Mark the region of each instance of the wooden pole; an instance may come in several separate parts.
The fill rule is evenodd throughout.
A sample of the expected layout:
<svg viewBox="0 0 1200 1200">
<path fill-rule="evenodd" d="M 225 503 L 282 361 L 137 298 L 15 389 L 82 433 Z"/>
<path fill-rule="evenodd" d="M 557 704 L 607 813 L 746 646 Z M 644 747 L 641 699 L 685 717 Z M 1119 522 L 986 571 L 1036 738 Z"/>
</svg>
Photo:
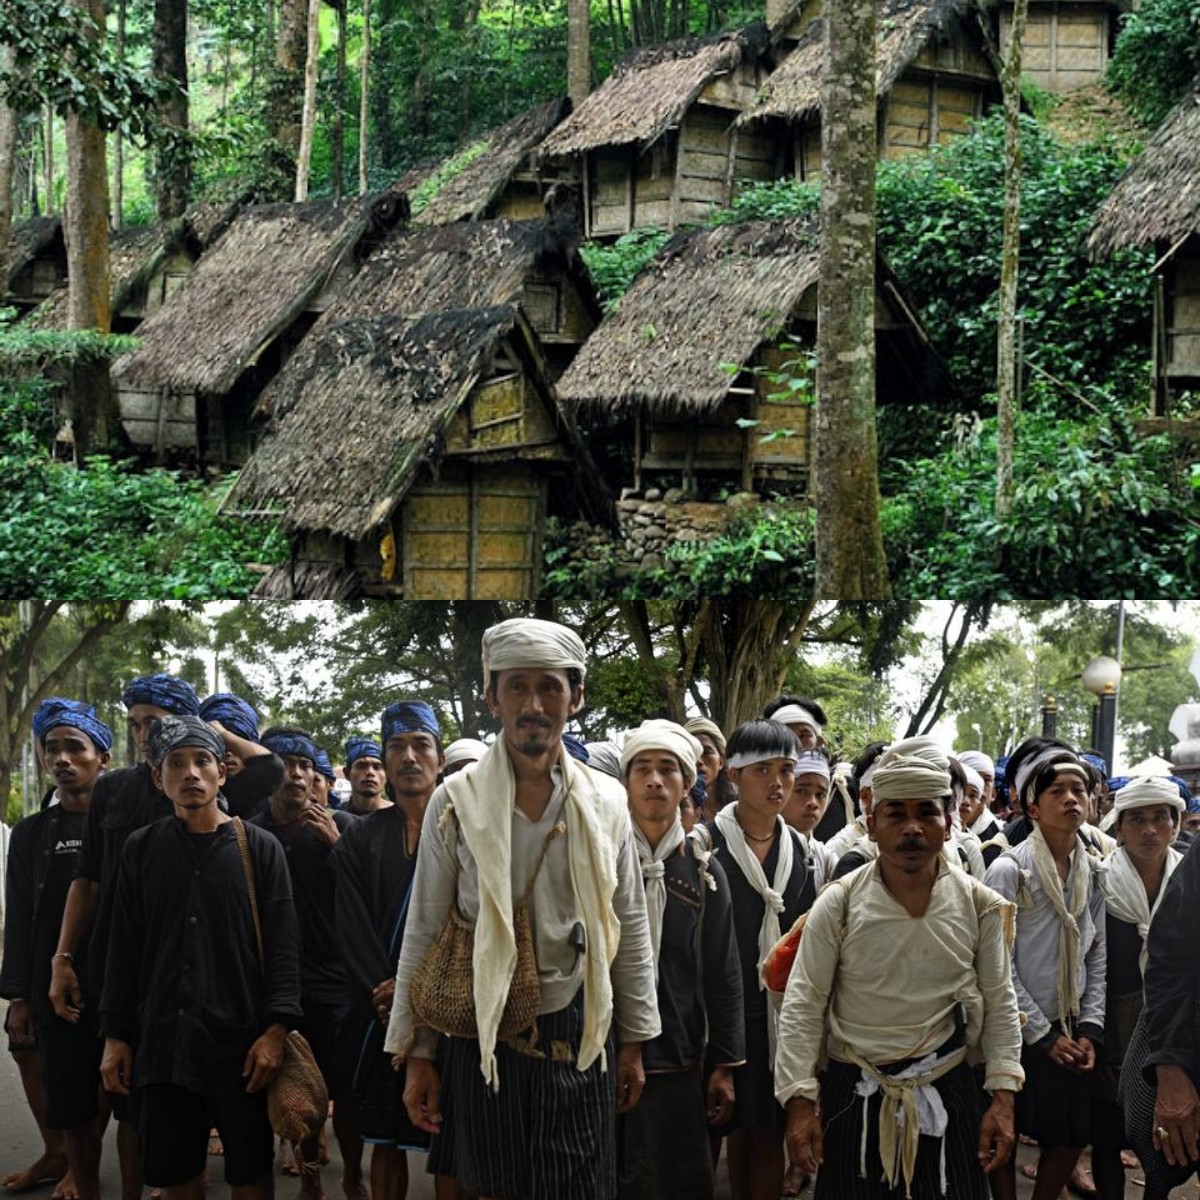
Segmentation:
<svg viewBox="0 0 1200 1200">
<path fill-rule="evenodd" d="M 312 147 L 316 114 L 316 95 L 320 49 L 319 6 L 321 0 L 308 0 L 307 43 L 304 82 L 304 94 L 295 194 L 295 202 L 305 202 L 308 197 Z"/>
</svg>

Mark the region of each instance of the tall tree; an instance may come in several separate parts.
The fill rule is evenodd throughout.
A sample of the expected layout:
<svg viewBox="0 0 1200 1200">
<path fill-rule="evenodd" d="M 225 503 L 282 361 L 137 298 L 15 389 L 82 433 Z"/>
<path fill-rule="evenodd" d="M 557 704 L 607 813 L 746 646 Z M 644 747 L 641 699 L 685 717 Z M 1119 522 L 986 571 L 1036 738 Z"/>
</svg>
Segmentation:
<svg viewBox="0 0 1200 1200">
<path fill-rule="evenodd" d="M 276 43 L 275 72 L 271 88 L 271 106 L 273 133 L 276 142 L 293 161 L 297 158 L 300 146 L 303 92 L 303 77 L 307 54 L 309 0 L 280 0 Z"/>
<path fill-rule="evenodd" d="M 573 106 L 578 108 L 587 97 L 591 89 L 590 0 L 568 0 L 568 59 L 567 63 L 568 85 L 568 94 Z"/>
<path fill-rule="evenodd" d="M 295 196 L 296 202 L 304 202 L 308 199 L 311 158 L 316 116 L 316 101 L 320 47 L 320 0 L 308 0 L 303 97 L 300 134 L 297 157 Z"/>
<path fill-rule="evenodd" d="M 829 4 L 825 13 L 824 62 L 822 77 L 822 193 L 817 351 L 816 544 L 816 595 L 836 599 L 882 599 L 891 594 L 881 532 L 875 415 L 875 293 L 876 47 L 876 7 L 873 0 Z"/>
<path fill-rule="evenodd" d="M 363 20 L 362 43 L 360 58 L 360 92 L 358 144 L 358 189 L 360 194 L 366 194 L 368 187 L 368 156 L 370 97 L 369 89 L 371 52 L 371 0 L 363 0 Z"/>
<path fill-rule="evenodd" d="M 333 199 L 337 201 L 342 199 L 345 187 L 345 116 L 347 92 L 347 46 L 348 0 L 339 0 L 335 5 L 337 25 L 335 100 L 330 127 L 332 189 Z"/>
<path fill-rule="evenodd" d="M 7 90 L 0 84 L 0 294 L 7 292 L 11 257 L 11 228 L 14 209 L 14 190 L 18 121 L 17 109 L 7 101 Z M 15 52 L 12 46 L 6 43 L 0 43 L 0 74 L 8 75 L 15 67 Z"/>
<path fill-rule="evenodd" d="M 169 221 L 182 215 L 189 202 L 192 157 L 188 132 L 189 120 L 187 49 L 188 0 L 155 0 L 153 35 L 153 70 L 161 88 L 157 114 L 155 184 L 157 213 L 160 221 Z"/>
</svg>

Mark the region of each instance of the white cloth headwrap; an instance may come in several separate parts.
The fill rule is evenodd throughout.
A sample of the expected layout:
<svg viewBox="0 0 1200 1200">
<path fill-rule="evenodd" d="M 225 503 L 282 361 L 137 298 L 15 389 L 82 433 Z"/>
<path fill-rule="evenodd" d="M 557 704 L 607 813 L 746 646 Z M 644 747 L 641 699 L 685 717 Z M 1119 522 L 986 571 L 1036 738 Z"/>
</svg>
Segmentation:
<svg viewBox="0 0 1200 1200">
<path fill-rule="evenodd" d="M 824 728 L 811 712 L 799 705 L 789 704 L 776 709 L 771 715 L 769 719 L 787 725 L 803 724 L 813 729 L 819 736 Z"/>
<path fill-rule="evenodd" d="M 462 738 L 453 742 L 446 748 L 444 758 L 444 767 L 447 768 L 463 762 L 477 762 L 488 749 L 487 744 L 479 740 L 468 738 Z"/>
<path fill-rule="evenodd" d="M 949 795 L 951 790 L 949 774 L 945 767 L 933 759 L 903 752 L 894 747 L 889 749 L 877 760 L 873 782 L 874 804 L 876 810 L 886 801 L 891 799 L 912 800 L 937 799 Z"/>
<path fill-rule="evenodd" d="M 1087 779 L 1087 768 L 1070 750 L 1058 746 L 1048 748 L 1021 765 L 1016 772 L 1014 783 L 1018 800 L 1027 808 L 1034 797 L 1026 795 L 1026 784 L 1033 785 L 1042 768 L 1051 763 L 1064 769 L 1070 768 Z"/>
<path fill-rule="evenodd" d="M 980 774 L 994 779 L 996 773 L 993 759 L 981 751 L 975 750 L 966 750 L 957 755 L 958 761 L 966 768 L 972 768 Z"/>
<path fill-rule="evenodd" d="M 637 755 L 648 750 L 660 750 L 674 755 L 679 761 L 690 783 L 694 783 L 697 771 L 696 767 L 697 759 L 703 752 L 703 747 L 694 736 L 681 726 L 668 720 L 652 719 L 645 721 L 635 730 L 626 735 L 620 758 L 621 779 L 626 778 L 630 764 Z"/>
<path fill-rule="evenodd" d="M 873 783 L 875 771 L 879 761 L 877 757 L 868 768 L 863 773 L 859 780 L 860 793 L 862 788 L 873 788 Z"/>
<path fill-rule="evenodd" d="M 974 768 L 962 762 L 961 757 L 959 761 L 963 768 L 966 780 L 966 785 L 975 787 L 982 798 L 986 788 L 982 775 Z"/>
<path fill-rule="evenodd" d="M 663 920 L 667 897 L 665 881 L 665 860 L 677 851 L 686 837 L 678 813 L 673 824 L 662 837 L 656 847 L 652 848 L 642 830 L 634 822 L 633 833 L 639 857 L 645 889 L 649 929 L 657 981 Z"/>
<path fill-rule="evenodd" d="M 588 766 L 604 773 L 619 781 L 623 781 L 620 762 L 620 749 L 615 743 L 608 741 L 586 743 L 585 747 L 588 753 Z"/>
<path fill-rule="evenodd" d="M 819 774 L 828 781 L 831 777 L 831 771 L 828 759 L 821 753 L 814 751 L 805 751 L 796 759 L 795 774 Z"/>
<path fill-rule="evenodd" d="M 482 662 L 485 685 L 490 680 L 491 672 L 517 668 L 543 668 L 555 670 L 576 669 L 586 674 L 586 651 L 582 641 L 574 631 L 558 623 L 529 618 L 513 618 L 488 628 L 482 636 Z"/>
<path fill-rule="evenodd" d="M 694 735 L 707 734 L 713 741 L 723 759 L 726 754 L 726 739 L 718 724 L 706 718 L 698 717 L 687 720 L 683 728 Z"/>
<path fill-rule="evenodd" d="M 943 770 L 949 770 L 949 755 L 940 742 L 934 737 L 927 735 L 919 735 L 891 743 L 876 762 L 877 766 L 882 765 L 886 755 L 891 753 L 923 759 L 934 764 Z"/>
<path fill-rule="evenodd" d="M 478 875 L 479 913 L 476 921 L 472 964 L 481 1074 L 494 1091 L 499 1088 L 495 1042 L 517 962 L 513 915 L 511 840 L 517 781 L 503 738 L 499 738 L 472 769 L 452 775 L 444 782 L 463 838 L 474 859 Z M 612 902 L 617 884 L 616 863 L 623 831 L 628 831 L 628 812 L 596 788 L 596 777 L 563 750 L 559 758 L 564 794 L 562 814 L 567 830 L 567 846 L 575 909 L 585 930 L 584 983 L 584 1024 L 576 1066 L 582 1072 L 598 1059 L 607 1070 L 604 1048 L 613 1013 L 613 998 L 610 971 L 621 933 Z"/>
<path fill-rule="evenodd" d="M 781 936 L 780 917 L 785 907 L 783 897 L 791 876 L 793 864 L 793 838 L 781 815 L 775 817 L 779 850 L 773 881 L 768 882 L 761 863 L 748 845 L 742 828 L 737 819 L 738 801 L 718 810 L 715 820 L 727 843 L 730 854 L 749 884 L 764 900 L 764 912 L 758 939 L 758 957 L 755 973 L 761 991 L 765 988 L 762 973 L 762 964 Z M 770 1062 L 774 1063 L 777 1016 L 774 1004 L 767 1004 L 767 1015 Z"/>
<path fill-rule="evenodd" d="M 1107 860 L 1100 880 L 1105 896 L 1107 911 L 1116 918 L 1136 926 L 1142 943 L 1139 964 L 1143 977 L 1148 959 L 1148 934 L 1151 922 L 1165 893 L 1168 881 L 1182 859 L 1182 854 L 1168 846 L 1162 881 L 1152 906 L 1142 879 L 1124 846 L 1119 846 Z"/>
<path fill-rule="evenodd" d="M 1186 806 L 1177 786 L 1166 777 L 1137 777 L 1114 794 L 1113 811 L 1118 814 L 1133 808 L 1166 805 L 1181 813 Z"/>
</svg>

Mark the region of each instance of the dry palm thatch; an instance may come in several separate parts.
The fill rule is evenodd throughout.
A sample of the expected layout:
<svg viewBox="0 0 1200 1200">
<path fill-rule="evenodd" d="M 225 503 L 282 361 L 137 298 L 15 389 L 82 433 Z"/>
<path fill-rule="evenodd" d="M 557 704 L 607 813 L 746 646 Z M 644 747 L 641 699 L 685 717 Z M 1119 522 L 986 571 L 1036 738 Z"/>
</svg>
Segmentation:
<svg viewBox="0 0 1200 1200">
<path fill-rule="evenodd" d="M 317 563 L 294 559 L 275 566 L 260 580 L 253 593 L 255 599 L 290 600 L 294 599 L 347 600 L 356 598 L 362 592 L 362 580 L 356 569 L 325 563 Z"/>
<path fill-rule="evenodd" d="M 1097 213 L 1088 241 L 1089 252 L 1098 258 L 1126 247 L 1168 243 L 1174 245 L 1200 230 L 1200 87 L 1195 86 L 1171 112 L 1137 159 L 1121 177 Z"/>
<path fill-rule="evenodd" d="M 358 542 L 392 514 L 424 464 L 438 461 L 443 428 L 489 368 L 498 345 L 523 320 L 515 306 L 451 310 L 416 316 L 380 310 L 373 315 L 344 318 L 309 336 L 274 383 L 276 416 L 258 449 L 244 469 L 227 502 L 232 509 L 276 512 L 286 529 L 329 532 Z"/>
<path fill-rule="evenodd" d="M 33 260 L 53 247 L 56 240 L 61 243 L 63 235 L 62 219 L 57 216 L 43 216 L 31 218 L 13 226 L 11 230 L 11 248 L 8 287 L 12 287 L 17 277 Z M 65 260 L 65 246 L 62 252 Z"/>
<path fill-rule="evenodd" d="M 380 198 L 335 204 L 327 202 L 265 205 L 247 208 L 202 258 L 173 297 L 139 327 L 140 347 L 113 363 L 113 381 L 129 387 L 221 396 L 229 391 L 240 376 L 304 310 L 369 231 L 376 206 L 388 207 L 389 195 Z"/>
<path fill-rule="evenodd" d="M 617 414 L 643 408 L 668 416 L 701 414 L 719 409 L 732 383 L 726 364 L 747 365 L 758 347 L 783 329 L 806 291 L 817 282 L 819 264 L 815 223 L 804 218 L 777 223 L 753 222 L 682 233 L 673 238 L 589 339 L 557 385 L 560 398 L 569 404 Z"/>
<path fill-rule="evenodd" d="M 919 55 L 931 39 L 965 17 L 972 6 L 972 0 L 883 0 L 877 12 L 877 95 L 885 96 L 898 78 Z M 824 19 L 816 18 L 810 24 L 792 50 L 766 81 L 755 103 L 737 120 L 740 125 L 767 118 L 797 121 L 820 109 Z"/>
<path fill-rule="evenodd" d="M 570 104 L 564 97 L 539 105 L 475 140 L 463 150 L 432 169 L 412 191 L 414 223 L 425 225 L 445 224 L 465 220 L 481 220 L 537 146 L 566 115 Z M 423 193 L 426 188 L 431 193 L 426 200 Z"/>
<path fill-rule="evenodd" d="M 544 140 L 538 150 L 539 159 L 581 154 L 599 147 L 637 144 L 644 151 L 678 123 L 712 79 L 735 70 L 744 60 L 756 58 L 765 50 L 769 36 L 765 24 L 755 23 L 735 31 L 702 40 L 687 38 L 637 50 L 620 62 L 609 77 L 579 108 Z"/>
</svg>

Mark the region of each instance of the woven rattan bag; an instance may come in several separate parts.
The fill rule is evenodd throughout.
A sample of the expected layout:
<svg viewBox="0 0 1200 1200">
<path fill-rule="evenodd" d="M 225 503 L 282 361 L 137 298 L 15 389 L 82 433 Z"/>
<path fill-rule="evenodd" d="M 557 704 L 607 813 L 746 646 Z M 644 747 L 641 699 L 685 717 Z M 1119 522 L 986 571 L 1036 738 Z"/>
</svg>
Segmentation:
<svg viewBox="0 0 1200 1200">
<path fill-rule="evenodd" d="M 326 1083 L 306 1039 L 296 1030 L 289 1032 L 284 1042 L 284 1061 L 279 1071 L 267 1087 L 268 1116 L 272 1130 L 278 1136 L 290 1142 L 297 1143 L 320 1132 L 328 1115 L 329 1096 Z M 265 971 L 265 961 L 253 869 L 246 833 L 240 818 L 234 818 L 234 827 L 246 876 L 260 963 Z"/>
<path fill-rule="evenodd" d="M 478 1038 L 473 980 L 474 925 L 460 915 L 456 898 L 445 925 L 418 966 L 410 982 L 409 998 L 414 1024 L 427 1026 L 454 1037 Z M 551 841 L 567 830 L 561 816 L 546 836 L 534 870 L 522 896 L 512 909 L 517 960 L 497 1035 L 503 1041 L 533 1026 L 540 1006 L 541 991 L 529 912 L 530 896 Z M 458 859 L 451 845 L 455 871 L 455 891 L 457 897 Z"/>
</svg>

